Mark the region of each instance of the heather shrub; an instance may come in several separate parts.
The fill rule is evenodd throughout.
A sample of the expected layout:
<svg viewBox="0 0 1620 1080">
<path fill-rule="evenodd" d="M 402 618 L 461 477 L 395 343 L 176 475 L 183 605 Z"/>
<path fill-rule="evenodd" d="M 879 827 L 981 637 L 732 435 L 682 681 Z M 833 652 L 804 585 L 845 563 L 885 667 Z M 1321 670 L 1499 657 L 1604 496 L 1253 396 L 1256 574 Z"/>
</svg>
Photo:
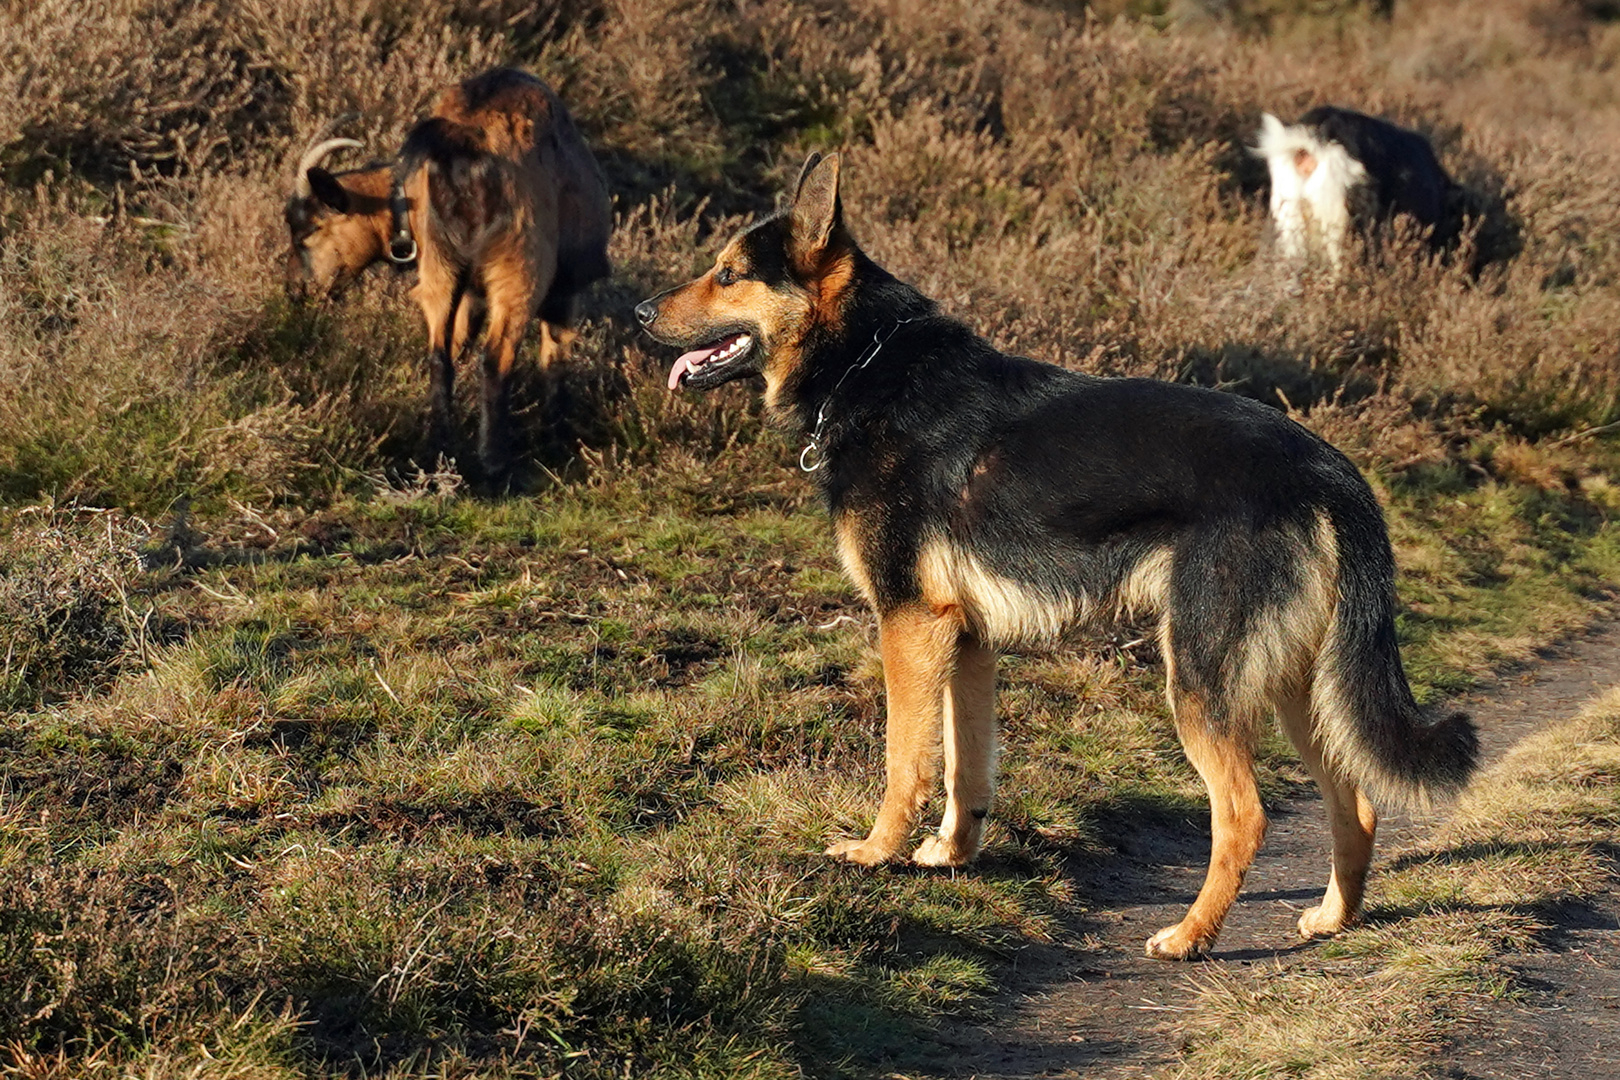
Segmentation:
<svg viewBox="0 0 1620 1080">
<path fill-rule="evenodd" d="M 145 539 L 143 524 L 118 512 L 43 506 L 0 512 L 0 708 L 10 709 L 91 685 L 105 684 L 140 644 L 147 611 L 138 594 L 142 563 L 140 548 Z"/>
<path fill-rule="evenodd" d="M 317 506 L 373 472 L 421 468 L 422 331 L 401 282 L 386 270 L 339 303 L 297 309 L 281 299 L 277 273 L 286 241 L 278 210 L 300 148 L 332 126 L 383 155 L 442 84 L 496 61 L 526 65 L 556 84 L 598 150 L 619 203 L 615 278 L 593 293 L 577 361 L 559 387 L 526 377 L 517 407 L 540 478 L 577 470 L 581 445 L 617 455 L 692 435 L 724 441 L 755 425 L 746 392 L 670 403 L 646 370 L 659 362 L 624 316 L 633 300 L 696 269 L 740 220 L 771 207 L 807 149 L 840 147 L 850 154 L 848 216 L 870 251 L 1005 347 L 1090 370 L 1198 379 L 1305 410 L 1331 396 L 1343 407 L 1376 394 L 1416 403 L 1407 424 L 1426 426 L 1437 409 L 1533 437 L 1610 420 L 1620 379 L 1612 339 L 1620 214 L 1604 193 L 1616 169 L 1613 98 L 1603 74 L 1620 54 L 1620 31 L 1573 2 L 1517 0 L 1511 5 L 1223 4 L 1095 9 L 994 0 L 945 4 L 596 2 L 540 10 L 514 3 L 356 4 L 106 3 L 8 8 L 0 135 L 0 493 L 13 502 L 47 494 L 155 511 L 182 494 L 203 508 L 237 502 Z M 1246 150 L 1262 108 L 1290 117 L 1323 100 L 1378 112 L 1431 134 L 1446 165 L 1468 186 L 1477 224 L 1462 253 L 1441 264 L 1388 244 L 1346 280 L 1288 295 L 1265 253 L 1263 171 Z"/>
</svg>

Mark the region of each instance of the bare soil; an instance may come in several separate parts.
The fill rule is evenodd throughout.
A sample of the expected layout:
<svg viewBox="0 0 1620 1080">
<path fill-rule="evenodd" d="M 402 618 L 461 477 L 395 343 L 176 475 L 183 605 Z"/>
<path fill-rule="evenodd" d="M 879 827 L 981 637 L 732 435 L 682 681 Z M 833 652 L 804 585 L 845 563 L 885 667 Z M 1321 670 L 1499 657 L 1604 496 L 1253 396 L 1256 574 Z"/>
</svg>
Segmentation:
<svg viewBox="0 0 1620 1080">
<path fill-rule="evenodd" d="M 1023 956 L 1010 986 L 987 1021 L 948 1026 L 937 1035 L 941 1052 L 929 1075 L 954 1078 L 1145 1077 L 1162 1073 L 1176 1061 L 1176 1018 L 1194 1004 L 1190 977 L 1209 969 L 1150 960 L 1143 955 L 1143 941 L 1156 930 L 1179 919 L 1202 881 L 1208 850 L 1208 818 L 1118 823 L 1116 856 L 1073 867 L 1074 881 L 1088 911 L 1071 929 L 1080 946 L 1034 948 Z M 1617 886 L 1598 903 L 1561 910 L 1545 950 L 1504 958 L 1521 979 L 1522 993 L 1513 1000 L 1487 1002 L 1446 1057 L 1446 1076 L 1470 1080 L 1620 1075 L 1620 890 Z M 1270 807 L 1268 837 L 1209 964 L 1236 966 L 1298 963 L 1320 944 L 1299 941 L 1294 927 L 1301 910 L 1317 902 L 1328 875 L 1329 842 L 1324 814 L 1313 788 L 1306 786 Z M 1620 629 L 1607 625 L 1545 653 L 1539 661 L 1483 686 L 1457 703 L 1476 718 L 1487 763 L 1535 730 L 1574 715 L 1586 700 L 1620 682 Z M 1380 846 L 1386 860 L 1421 834 L 1434 820 L 1390 818 L 1380 828 Z"/>
</svg>

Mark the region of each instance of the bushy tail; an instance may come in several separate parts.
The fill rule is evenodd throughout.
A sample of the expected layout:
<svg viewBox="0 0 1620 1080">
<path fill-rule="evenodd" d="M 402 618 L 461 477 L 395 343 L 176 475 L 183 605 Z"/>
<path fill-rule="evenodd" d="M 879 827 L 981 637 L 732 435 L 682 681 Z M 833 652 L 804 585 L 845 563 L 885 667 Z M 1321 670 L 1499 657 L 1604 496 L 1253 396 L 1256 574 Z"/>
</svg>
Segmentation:
<svg viewBox="0 0 1620 1080">
<path fill-rule="evenodd" d="M 1426 715 L 1414 699 L 1399 656 L 1394 618 L 1394 562 L 1380 512 L 1368 492 L 1362 505 L 1331 515 L 1337 550 L 1337 603 L 1315 673 L 1312 696 L 1318 730 L 1325 741 L 1328 757 L 1376 798 L 1425 807 L 1436 797 L 1452 794 L 1467 784 L 1478 762 L 1478 739 L 1472 720 L 1460 711 L 1435 718 Z"/>
</svg>

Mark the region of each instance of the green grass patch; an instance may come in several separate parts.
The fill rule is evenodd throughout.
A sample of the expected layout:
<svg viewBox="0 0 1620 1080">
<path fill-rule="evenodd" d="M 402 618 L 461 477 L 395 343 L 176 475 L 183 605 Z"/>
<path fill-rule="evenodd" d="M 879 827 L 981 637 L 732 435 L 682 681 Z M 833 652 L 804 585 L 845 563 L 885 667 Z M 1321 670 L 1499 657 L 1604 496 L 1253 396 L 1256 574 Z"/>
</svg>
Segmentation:
<svg viewBox="0 0 1620 1080">
<path fill-rule="evenodd" d="M 1004 792 L 982 865 L 969 874 L 862 870 L 826 862 L 821 847 L 867 826 L 880 789 L 882 687 L 871 619 L 839 577 L 824 522 L 795 480 L 752 502 L 753 469 L 724 470 L 700 496 L 675 494 L 655 473 L 606 469 L 586 483 L 556 486 L 535 499 L 484 501 L 422 489 L 386 490 L 325 508 L 266 547 L 201 546 L 142 583 L 154 612 L 184 631 L 98 692 L 14 712 L 0 750 L 8 785 L 0 815 L 0 868 L 9 878 L 4 975 L 25 997 L 0 1019 L 0 1037 L 32 1053 L 115 1054 L 123 1061 L 197 1053 L 228 1018 L 269 1073 L 363 1066 L 413 1072 L 463 1060 L 484 1069 L 612 1075 L 858 1075 L 919 1060 L 940 1017 L 982 1009 L 1003 965 L 1027 943 L 1053 939 L 1077 902 L 1063 860 L 1099 849 L 1098 822 L 1120 815 L 1196 813 L 1204 794 L 1176 747 L 1153 655 L 1100 640 L 1003 661 Z M 1547 513 L 1574 513 L 1540 490 L 1494 483 L 1445 491 L 1406 481 L 1387 486 L 1399 544 L 1424 554 L 1409 575 L 1408 657 L 1431 687 L 1451 685 L 1582 618 L 1613 537 L 1600 519 L 1583 532 L 1541 527 Z M 1385 881 L 1385 895 L 1425 927 L 1463 901 L 1413 868 Z M 1394 964 L 1403 921 L 1338 947 L 1360 964 Z M 1281 738 L 1264 745 L 1263 783 L 1279 795 L 1302 779 Z M 1436 980 L 1462 980 L 1485 962 L 1460 944 Z M 1481 858 L 1504 881 L 1521 869 L 1501 852 Z M 744 508 L 703 514 L 698 498 Z M 1559 864 L 1572 881 L 1590 867 Z"/>
</svg>

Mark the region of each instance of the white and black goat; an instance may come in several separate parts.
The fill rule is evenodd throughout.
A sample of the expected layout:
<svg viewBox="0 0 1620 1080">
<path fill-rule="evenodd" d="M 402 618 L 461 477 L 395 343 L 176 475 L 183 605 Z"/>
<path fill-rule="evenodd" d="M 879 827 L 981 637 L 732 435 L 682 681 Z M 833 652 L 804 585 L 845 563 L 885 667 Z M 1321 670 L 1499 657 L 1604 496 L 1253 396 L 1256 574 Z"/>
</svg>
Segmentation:
<svg viewBox="0 0 1620 1080">
<path fill-rule="evenodd" d="M 1325 262 L 1333 276 L 1343 271 L 1352 229 L 1369 230 L 1398 216 L 1407 216 L 1424 229 L 1431 249 L 1446 250 L 1456 238 L 1459 224 L 1455 210 L 1457 188 L 1439 162 L 1428 140 L 1421 134 L 1354 111 L 1320 105 L 1289 126 L 1270 113 L 1264 114 L 1255 154 L 1266 161 L 1271 180 L 1270 215 L 1275 244 L 1281 257 L 1296 273 L 1314 261 Z"/>
</svg>

